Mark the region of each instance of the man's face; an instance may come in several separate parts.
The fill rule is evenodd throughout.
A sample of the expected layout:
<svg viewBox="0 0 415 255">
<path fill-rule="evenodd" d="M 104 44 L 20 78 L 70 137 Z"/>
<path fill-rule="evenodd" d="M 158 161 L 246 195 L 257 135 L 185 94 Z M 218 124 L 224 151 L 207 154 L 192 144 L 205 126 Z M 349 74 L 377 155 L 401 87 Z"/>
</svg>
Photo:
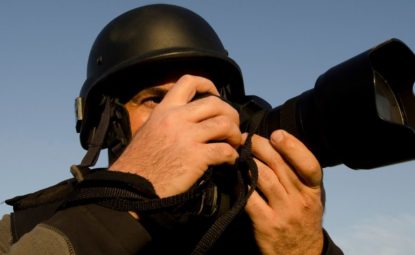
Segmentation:
<svg viewBox="0 0 415 255">
<path fill-rule="evenodd" d="M 126 108 L 129 114 L 130 124 L 132 135 L 134 135 L 150 116 L 153 110 L 163 98 L 173 85 L 173 82 L 169 82 L 162 84 L 143 89 L 139 92 L 129 101 L 125 105 Z"/>
</svg>

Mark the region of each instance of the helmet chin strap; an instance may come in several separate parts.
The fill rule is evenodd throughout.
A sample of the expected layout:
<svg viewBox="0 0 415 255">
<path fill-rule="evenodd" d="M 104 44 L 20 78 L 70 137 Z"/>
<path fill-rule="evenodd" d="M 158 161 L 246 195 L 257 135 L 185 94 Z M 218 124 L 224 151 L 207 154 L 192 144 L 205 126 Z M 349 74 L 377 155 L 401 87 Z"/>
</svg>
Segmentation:
<svg viewBox="0 0 415 255">
<path fill-rule="evenodd" d="M 87 152 L 81 162 L 80 167 L 87 167 L 94 166 L 99 158 L 100 152 L 104 144 L 104 141 L 107 134 L 111 118 L 111 101 L 108 97 L 104 97 L 103 101 L 104 105 L 104 109 L 102 112 L 101 117 L 99 123 L 97 127 L 94 131 L 91 141 L 89 144 Z"/>
<path fill-rule="evenodd" d="M 128 114 L 118 100 L 107 96 L 104 96 L 102 100 L 103 108 L 98 125 L 93 132 L 91 140 L 89 143 L 87 152 L 79 165 L 75 165 L 71 166 L 71 173 L 79 180 L 77 181 L 83 180 L 84 176 L 89 173 L 89 167 L 94 166 L 99 158 L 100 153 L 103 148 L 108 147 L 109 160 L 109 164 L 112 164 L 120 155 L 128 144 L 131 139 L 131 131 L 130 131 Z"/>
</svg>

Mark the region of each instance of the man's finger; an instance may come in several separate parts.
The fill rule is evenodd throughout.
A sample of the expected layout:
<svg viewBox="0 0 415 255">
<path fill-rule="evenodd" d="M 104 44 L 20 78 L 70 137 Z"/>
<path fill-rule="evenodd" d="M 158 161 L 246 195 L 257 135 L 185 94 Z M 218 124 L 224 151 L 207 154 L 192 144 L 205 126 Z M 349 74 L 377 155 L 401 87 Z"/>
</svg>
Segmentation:
<svg viewBox="0 0 415 255">
<path fill-rule="evenodd" d="M 207 164 L 208 165 L 210 166 L 215 165 L 228 164 L 233 165 L 238 157 L 239 157 L 238 153 L 230 144 L 221 142 L 217 142 L 219 143 L 209 143 L 201 145 L 201 146 L 205 147 L 204 148 L 202 156 L 206 158 Z"/>
<path fill-rule="evenodd" d="M 219 93 L 216 88 L 214 84 L 209 80 L 205 78 L 198 76 L 188 75 L 184 75 L 179 79 L 166 95 L 161 103 L 161 104 L 166 105 L 181 105 L 186 104 L 192 100 L 194 96 L 198 93 L 205 93 L 219 96 Z"/>
<path fill-rule="evenodd" d="M 279 153 L 271 144 L 269 140 L 263 137 L 256 135 L 252 136 L 252 151 L 255 157 L 261 161 L 266 165 L 273 170 L 275 174 L 287 193 L 289 193 L 301 184 L 297 177 L 295 173 L 293 173 L 290 167 L 285 160 Z"/>
<path fill-rule="evenodd" d="M 304 183 L 310 187 L 320 187 L 322 178 L 322 173 L 321 168 L 319 163 L 313 154 L 308 149 L 305 145 L 296 138 L 290 134 L 282 130 L 277 130 L 272 133 L 271 138 L 271 143 L 274 147 L 294 169 L 301 178 Z"/>
<path fill-rule="evenodd" d="M 219 116 L 207 119 L 195 125 L 193 134 L 196 136 L 195 139 L 200 142 L 203 143 L 221 141 L 225 141 L 231 145 L 235 148 L 239 147 L 241 140 L 241 133 L 238 125 L 232 121 L 228 118 L 220 114 Z"/>
<path fill-rule="evenodd" d="M 263 222 L 265 218 L 269 218 L 272 212 L 272 210 L 266 202 L 257 191 L 254 191 L 250 197 L 249 198 L 245 207 L 245 210 L 251 219 L 255 222 Z"/>
<path fill-rule="evenodd" d="M 235 124 L 239 126 L 239 114 L 236 109 L 235 109 L 220 98 L 216 96 L 208 96 L 193 101 L 187 104 L 185 108 L 187 119 L 194 122 L 200 122 L 209 118 L 215 117 L 221 115 L 228 116 Z"/>
</svg>

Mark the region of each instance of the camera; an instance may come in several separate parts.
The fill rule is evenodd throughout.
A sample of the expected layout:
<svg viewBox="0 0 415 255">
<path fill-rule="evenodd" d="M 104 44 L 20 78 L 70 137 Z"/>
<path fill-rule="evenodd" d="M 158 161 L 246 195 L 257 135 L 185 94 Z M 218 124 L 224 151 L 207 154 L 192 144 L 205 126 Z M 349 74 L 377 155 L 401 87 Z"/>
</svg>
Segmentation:
<svg viewBox="0 0 415 255">
<path fill-rule="evenodd" d="M 256 96 L 246 96 L 244 100 L 238 103 L 228 102 L 239 111 L 242 131 L 269 137 L 274 130 L 283 129 L 299 138 L 316 156 L 323 168 L 343 164 L 353 169 L 370 169 L 415 159 L 415 99 L 413 86 L 415 79 L 415 55 L 404 43 L 396 39 L 391 39 L 356 56 L 330 69 L 318 78 L 314 87 L 274 108 L 266 101 Z M 219 222 L 228 221 L 234 210 L 249 194 L 246 186 L 251 187 L 252 183 L 247 178 L 238 180 L 236 171 L 228 171 L 221 169 L 213 172 L 213 184 L 209 190 L 205 190 L 198 214 L 210 217 L 213 216 Z M 250 228 L 249 220 L 241 214 L 224 237 L 226 243 L 234 242 L 236 246 L 243 246 L 244 251 L 253 251 L 257 249 L 251 232 L 245 230 Z"/>
<path fill-rule="evenodd" d="M 247 96 L 245 101 L 235 106 L 240 113 L 242 130 L 256 133 L 267 138 L 275 129 L 284 129 L 299 138 L 315 155 L 323 167 L 335 166 L 342 163 L 353 169 L 370 169 L 410 160 L 415 158 L 415 99 L 413 87 L 415 79 L 415 55 L 403 42 L 397 39 L 390 39 L 330 69 L 318 78 L 313 89 L 306 91 L 300 95 L 290 99 L 280 106 L 273 108 L 264 100 L 256 96 Z"/>
</svg>

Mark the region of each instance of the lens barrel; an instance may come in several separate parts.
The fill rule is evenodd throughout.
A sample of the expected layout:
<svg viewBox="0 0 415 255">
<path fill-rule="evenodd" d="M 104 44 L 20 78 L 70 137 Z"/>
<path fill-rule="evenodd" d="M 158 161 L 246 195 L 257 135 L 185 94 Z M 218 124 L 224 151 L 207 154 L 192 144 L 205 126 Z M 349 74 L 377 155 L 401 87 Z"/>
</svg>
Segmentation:
<svg viewBox="0 0 415 255">
<path fill-rule="evenodd" d="M 256 132 L 262 136 L 269 137 L 272 131 L 278 129 L 284 129 L 299 138 L 316 156 L 323 167 L 334 166 L 342 163 L 353 169 L 370 169 L 410 160 L 415 158 L 415 98 L 413 92 L 413 87 L 415 79 L 415 57 L 412 51 L 402 42 L 396 39 L 391 39 L 332 68 L 318 78 L 314 88 L 288 100 L 283 104 L 273 109 L 266 108 Z M 379 75 L 387 85 L 387 90 L 391 102 L 389 106 L 379 101 Z M 385 109 L 391 111 L 398 111 L 402 117 L 402 121 L 392 121 L 379 111 L 380 104 L 383 108 L 392 106 L 397 109 Z M 253 119 L 242 122 L 242 130 L 252 126 Z"/>
</svg>

